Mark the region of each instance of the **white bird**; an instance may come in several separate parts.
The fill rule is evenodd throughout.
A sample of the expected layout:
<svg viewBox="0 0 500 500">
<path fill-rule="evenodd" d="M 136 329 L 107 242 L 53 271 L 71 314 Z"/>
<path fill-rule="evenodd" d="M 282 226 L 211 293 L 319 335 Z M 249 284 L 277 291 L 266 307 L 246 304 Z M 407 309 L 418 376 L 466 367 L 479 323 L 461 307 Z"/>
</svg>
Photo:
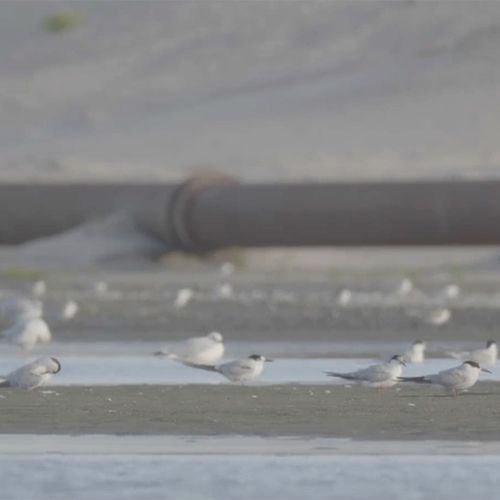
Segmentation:
<svg viewBox="0 0 500 500">
<path fill-rule="evenodd" d="M 242 383 L 256 379 L 263 371 L 265 362 L 272 362 L 273 360 L 264 358 L 264 356 L 254 354 L 245 359 L 236 360 L 218 365 L 209 365 L 186 362 L 182 363 L 191 367 L 219 373 L 232 382 L 237 383 Z"/>
<path fill-rule="evenodd" d="M 223 279 L 222 278 L 216 289 L 216 297 L 220 299 L 230 299 L 234 297 L 234 291 L 232 285 L 227 281 Z"/>
<path fill-rule="evenodd" d="M 34 283 L 33 283 L 31 288 L 31 292 L 33 296 L 38 298 L 43 297 L 46 293 L 47 289 L 46 284 L 43 280 L 39 280 Z"/>
<path fill-rule="evenodd" d="M 394 355 L 389 361 L 381 364 L 375 365 L 349 373 L 324 372 L 329 376 L 342 378 L 348 380 L 354 381 L 373 388 L 377 388 L 380 393 L 382 389 L 394 386 L 397 382 L 402 372 L 402 366 L 407 366 L 402 356 L 398 355 Z"/>
<path fill-rule="evenodd" d="M 221 334 L 217 332 L 213 332 L 205 337 L 195 337 L 179 342 L 167 349 L 154 353 L 159 356 L 164 356 L 178 361 L 199 364 L 211 364 L 216 362 L 223 356 L 225 348 L 223 342 L 223 338 Z"/>
<path fill-rule="evenodd" d="M 224 262 L 221 266 L 217 282 L 215 288 L 215 294 L 216 298 L 221 299 L 230 299 L 234 298 L 234 291 L 232 286 L 229 281 L 230 276 L 234 273 L 235 268 L 234 264 L 228 262 Z"/>
<path fill-rule="evenodd" d="M 226 262 L 221 265 L 220 272 L 220 277 L 223 278 L 227 278 L 233 274 L 235 270 L 235 265 L 229 262 Z"/>
<path fill-rule="evenodd" d="M 104 281 L 97 281 L 99 282 L 95 282 L 93 286 L 94 290 L 97 295 L 101 295 L 105 294 L 108 290 L 108 284 Z"/>
<path fill-rule="evenodd" d="M 404 278 L 400 283 L 397 289 L 396 290 L 396 295 L 400 297 L 405 297 L 409 295 L 412 291 L 414 288 L 414 286 L 411 280 L 407 278 Z"/>
<path fill-rule="evenodd" d="M 79 311 L 79 307 L 75 300 L 67 300 L 63 305 L 62 310 L 61 308 L 60 318 L 62 321 L 66 321 L 74 318 L 78 312 Z"/>
<path fill-rule="evenodd" d="M 492 340 L 488 340 L 486 344 L 486 348 L 473 350 L 469 352 L 457 352 L 449 351 L 445 353 L 447 355 L 453 358 L 458 359 L 463 361 L 468 360 L 474 361 L 482 365 L 488 365 L 492 366 L 496 364 L 498 354 L 498 350 L 496 341 Z"/>
<path fill-rule="evenodd" d="M 26 319 L 21 319 L 9 328 L 1 332 L 0 333 L 7 341 L 20 345 L 25 351 L 33 349 L 36 344 L 40 342 L 45 343 L 50 342 L 51 338 L 51 333 L 48 325 L 42 318 L 28 318 Z"/>
<path fill-rule="evenodd" d="M 446 286 L 437 294 L 438 299 L 451 300 L 455 299 L 459 296 L 460 292 L 460 288 L 458 285 L 454 284 L 450 284 Z"/>
<path fill-rule="evenodd" d="M 351 303 L 353 298 L 353 294 L 351 290 L 347 289 L 342 289 L 337 299 L 337 304 L 342 307 L 346 306 L 350 303 Z"/>
<path fill-rule="evenodd" d="M 426 345 L 425 341 L 417 340 L 412 345 L 403 355 L 403 358 L 406 363 L 423 363 L 424 361 Z"/>
<path fill-rule="evenodd" d="M 21 319 L 37 318 L 41 318 L 43 314 L 43 302 L 37 299 L 31 299 L 19 297 L 14 297 L 2 302 L 0 306 L 0 312 L 12 323 L 13 323 Z"/>
<path fill-rule="evenodd" d="M 182 308 L 186 306 L 193 298 L 194 296 L 194 291 L 189 288 L 185 288 L 178 291 L 176 298 L 173 304 L 174 308 Z"/>
<path fill-rule="evenodd" d="M 50 357 L 42 357 L 33 362 L 23 366 L 5 375 L 0 376 L 5 381 L 0 383 L 0 387 L 20 387 L 26 389 L 31 390 L 46 384 L 52 377 L 52 375 L 58 373 L 61 369 L 61 364 L 57 359 Z"/>
<path fill-rule="evenodd" d="M 450 309 L 444 308 L 437 308 L 429 309 L 426 308 L 422 309 L 407 309 L 406 312 L 409 317 L 415 318 L 424 323 L 434 326 L 438 327 L 443 325 L 448 322 L 451 318 L 452 313 Z"/>
<path fill-rule="evenodd" d="M 439 385 L 446 389 L 451 390 L 454 396 L 457 397 L 460 391 L 470 388 L 476 383 L 480 372 L 492 373 L 490 371 L 483 368 L 476 361 L 468 360 L 459 366 L 434 374 L 418 377 L 400 377 L 399 381 Z"/>
</svg>

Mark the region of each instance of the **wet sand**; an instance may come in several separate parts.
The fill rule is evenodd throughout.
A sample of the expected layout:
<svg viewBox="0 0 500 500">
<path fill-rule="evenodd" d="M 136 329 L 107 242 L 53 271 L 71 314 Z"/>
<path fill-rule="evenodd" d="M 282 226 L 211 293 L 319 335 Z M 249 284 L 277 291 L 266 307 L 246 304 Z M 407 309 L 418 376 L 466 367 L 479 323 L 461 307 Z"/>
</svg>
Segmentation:
<svg viewBox="0 0 500 500">
<path fill-rule="evenodd" d="M 108 434 L 245 435 L 276 436 L 324 436 L 342 438 L 419 440 L 428 439 L 451 440 L 500 440 L 498 420 L 500 413 L 500 385 L 493 383 L 478 383 L 472 390 L 455 399 L 433 388 L 405 386 L 397 393 L 393 388 L 380 396 L 375 391 L 364 387 L 275 385 L 271 386 L 206 386 L 197 385 L 175 386 L 49 387 L 37 392 L 9 389 L 1 390 L 0 433 Z"/>
</svg>

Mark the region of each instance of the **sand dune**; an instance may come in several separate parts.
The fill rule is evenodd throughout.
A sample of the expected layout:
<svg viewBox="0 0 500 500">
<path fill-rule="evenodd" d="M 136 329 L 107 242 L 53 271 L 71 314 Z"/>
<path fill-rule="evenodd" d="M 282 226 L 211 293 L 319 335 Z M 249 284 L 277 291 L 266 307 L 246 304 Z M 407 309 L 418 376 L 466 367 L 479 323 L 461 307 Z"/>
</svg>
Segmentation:
<svg viewBox="0 0 500 500">
<path fill-rule="evenodd" d="M 148 2 L 64 2 L 81 12 L 85 19 L 74 31 L 55 35 L 43 31 L 41 24 L 45 16 L 62 5 L 41 0 L 35 3 L 7 2 L 0 3 L 0 42 L 3 54 L 0 69 L 0 178 L 32 179 L 129 178 L 180 178 L 209 165 L 249 179 L 356 178 L 454 176 L 472 177 L 497 176 L 500 158 L 497 138 L 500 122 L 496 107 L 499 76 L 500 3 L 492 2 Z"/>
</svg>

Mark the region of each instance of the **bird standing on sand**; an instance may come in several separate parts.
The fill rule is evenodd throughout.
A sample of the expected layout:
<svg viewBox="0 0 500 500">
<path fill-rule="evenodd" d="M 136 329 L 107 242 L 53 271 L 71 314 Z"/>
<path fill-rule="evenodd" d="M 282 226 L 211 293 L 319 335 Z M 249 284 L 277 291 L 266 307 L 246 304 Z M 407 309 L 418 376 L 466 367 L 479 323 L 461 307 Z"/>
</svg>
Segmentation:
<svg viewBox="0 0 500 500">
<path fill-rule="evenodd" d="M 76 301 L 72 300 L 67 300 L 63 305 L 60 312 L 60 320 L 63 321 L 67 321 L 74 318 L 78 312 L 79 311 L 79 307 Z"/>
<path fill-rule="evenodd" d="M 328 376 L 337 377 L 359 383 L 373 388 L 377 388 L 379 392 L 386 388 L 394 386 L 397 382 L 402 373 L 402 366 L 406 366 L 406 363 L 401 355 L 394 355 L 389 361 L 381 364 L 375 365 L 349 373 L 325 372 Z"/>
<path fill-rule="evenodd" d="M 205 337 L 195 337 L 177 343 L 167 349 L 154 353 L 158 356 L 164 356 L 178 361 L 199 364 L 211 364 L 219 360 L 223 356 L 225 348 L 223 342 L 223 338 L 221 334 L 217 332 L 213 332 Z"/>
<path fill-rule="evenodd" d="M 32 284 L 31 291 L 31 292 L 33 296 L 38 298 L 42 297 L 46 294 L 47 288 L 46 283 L 42 280 L 38 280 Z"/>
<path fill-rule="evenodd" d="M 7 341 L 20 345 L 26 352 L 34 348 L 37 343 L 46 343 L 51 341 L 51 333 L 48 325 L 42 318 L 28 318 L 26 319 L 21 319 L 9 328 L 1 332 L 0 333 Z"/>
<path fill-rule="evenodd" d="M 47 384 L 52 377 L 52 375 L 58 373 L 61 369 L 61 364 L 57 359 L 49 357 L 43 357 L 29 364 L 23 366 L 13 371 L 6 375 L 0 376 L 5 381 L 0 383 L 0 387 L 19 387 L 31 390 L 41 386 Z"/>
<path fill-rule="evenodd" d="M 174 302 L 173 305 L 174 308 L 182 308 L 186 306 L 193 298 L 194 296 L 194 292 L 192 289 L 188 288 L 184 288 L 180 290 L 179 290 L 177 294 Z"/>
<path fill-rule="evenodd" d="M 253 354 L 246 359 L 236 360 L 218 365 L 205 365 L 186 362 L 182 363 L 191 367 L 219 373 L 232 382 L 237 383 L 242 383 L 256 379 L 263 371 L 265 362 L 272 362 L 273 360 L 264 358 L 264 356 Z"/>
<path fill-rule="evenodd" d="M 451 310 L 447 308 L 431 308 L 433 309 L 424 308 L 420 309 L 414 308 L 412 309 L 406 309 L 407 315 L 412 318 L 415 318 L 422 322 L 432 326 L 439 327 L 443 325 L 449 321 L 451 317 Z"/>
<path fill-rule="evenodd" d="M 496 364 L 498 354 L 498 350 L 496 341 L 492 340 L 487 340 L 486 348 L 482 349 L 473 350 L 469 352 L 446 352 L 445 354 L 453 358 L 461 360 L 471 360 L 476 362 L 482 365 L 487 365 L 492 366 Z"/>
<path fill-rule="evenodd" d="M 403 358 L 406 363 L 423 363 L 425 355 L 426 343 L 421 340 L 417 340 L 412 344 L 411 348 L 404 353 Z"/>
<path fill-rule="evenodd" d="M 476 383 L 480 372 L 492 373 L 490 371 L 481 367 L 480 364 L 474 361 L 469 360 L 457 367 L 442 371 L 438 373 L 419 377 L 400 377 L 399 380 L 403 382 L 408 382 L 428 384 L 438 385 L 448 390 L 451 390 L 454 396 L 457 397 L 460 391 L 470 388 Z"/>
</svg>

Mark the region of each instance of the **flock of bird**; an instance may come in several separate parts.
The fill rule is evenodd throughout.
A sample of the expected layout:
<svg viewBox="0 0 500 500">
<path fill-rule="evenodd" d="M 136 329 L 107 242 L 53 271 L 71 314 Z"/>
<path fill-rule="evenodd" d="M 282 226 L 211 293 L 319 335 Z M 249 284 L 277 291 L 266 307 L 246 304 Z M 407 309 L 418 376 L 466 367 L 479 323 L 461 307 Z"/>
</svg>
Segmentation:
<svg viewBox="0 0 500 500">
<path fill-rule="evenodd" d="M 370 366 L 350 373 L 325 372 L 327 376 L 335 377 L 377 388 L 380 392 L 401 382 L 438 385 L 450 390 L 454 395 L 473 386 L 476 382 L 481 371 L 490 372 L 482 366 L 495 364 L 497 360 L 497 343 L 489 340 L 485 348 L 469 352 L 445 352 L 448 356 L 464 361 L 459 366 L 434 374 L 417 377 L 402 377 L 403 366 L 409 363 L 424 363 L 426 342 L 416 340 L 406 352 L 392 356 L 389 361 Z M 235 383 L 242 383 L 254 380 L 263 372 L 265 363 L 274 361 L 258 354 L 253 354 L 246 358 L 218 364 L 224 355 L 225 349 L 222 335 L 216 331 L 204 337 L 195 337 L 182 341 L 154 354 L 169 358 L 190 367 L 218 373 Z M 25 350 L 31 350 L 38 342 L 49 342 L 52 338 L 48 323 L 43 319 L 44 309 L 42 299 L 46 292 L 46 285 L 42 280 L 33 284 L 30 297 L 16 297 L 0 303 L 0 313 L 13 324 L 1 333 L 6 340 L 19 345 Z M 53 357 L 43 357 L 1 377 L 0 387 L 22 387 L 30 390 L 45 384 L 61 370 L 61 363 Z M 229 298 L 234 292 L 228 279 L 234 270 L 234 265 L 226 263 L 221 268 L 217 293 L 222 298 Z M 73 318 L 78 311 L 78 304 L 72 300 L 64 303 L 58 315 L 61 321 Z M 193 298 L 193 290 L 186 288 L 179 291 L 173 303 L 174 308 L 185 307 Z M 396 296 L 405 297 L 416 291 L 410 280 L 404 279 L 395 292 Z M 446 300 L 456 298 L 460 292 L 457 285 L 449 285 L 439 294 Z M 433 324 L 439 325 L 448 320 L 451 313 L 445 313 L 446 309 L 433 310 Z M 341 290 L 337 304 L 345 306 L 354 300 L 354 293 L 348 290 Z M 95 288 L 96 293 L 106 293 L 107 285 L 101 281 Z"/>
</svg>

